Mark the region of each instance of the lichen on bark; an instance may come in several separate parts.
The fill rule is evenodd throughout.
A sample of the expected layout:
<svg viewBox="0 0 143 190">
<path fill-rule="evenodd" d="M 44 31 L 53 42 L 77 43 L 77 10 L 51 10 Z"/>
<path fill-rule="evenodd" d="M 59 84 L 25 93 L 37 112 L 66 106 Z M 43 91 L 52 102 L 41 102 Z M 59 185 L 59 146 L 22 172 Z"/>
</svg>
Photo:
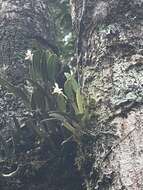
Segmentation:
<svg viewBox="0 0 143 190">
<path fill-rule="evenodd" d="M 82 21 L 82 35 L 80 40 L 81 44 L 78 52 L 81 56 L 82 76 L 83 80 L 82 82 L 84 90 L 90 97 L 90 98 L 95 100 L 95 105 L 94 110 L 96 117 L 96 121 L 94 125 L 93 124 L 89 127 L 96 133 L 106 131 L 107 133 L 90 146 L 90 155 L 92 155 L 92 163 L 91 171 L 86 175 L 87 179 L 88 189 L 142 189 L 142 176 L 141 172 L 142 164 L 139 160 L 143 157 L 142 150 L 142 142 L 140 134 L 142 133 L 142 108 L 143 98 L 142 94 L 143 90 L 143 77 L 142 73 L 143 69 L 142 65 L 143 61 L 142 32 L 142 21 L 141 19 L 143 15 L 142 11 L 143 3 L 142 1 L 115 0 L 111 1 L 87 1 L 84 14 L 82 19 L 77 19 L 75 15 L 79 15 L 81 6 L 83 2 L 80 0 L 76 1 L 72 0 L 71 2 L 73 18 L 75 20 L 72 24 L 81 25 L 80 21 Z M 102 156 L 108 152 L 108 148 L 110 148 L 126 135 L 135 126 L 135 131 L 127 137 L 127 139 L 118 146 L 123 150 L 117 149 L 115 152 L 113 151 L 103 165 L 104 166 L 98 174 L 102 178 L 97 180 L 96 167 L 102 160 Z M 104 174 L 115 172 L 113 182 L 114 185 L 106 185 L 104 187 L 102 182 Z M 120 169 L 119 165 L 123 167 L 125 161 L 128 167 Z M 114 132 L 115 136 L 110 137 L 110 132 Z M 126 127 L 122 128 L 122 123 L 126 122 Z M 138 116 L 140 121 L 134 122 Z M 114 137 L 119 134 L 119 139 Z M 130 142 L 129 138 L 132 138 L 132 143 Z M 113 163 L 114 167 L 110 167 Z M 88 176 L 92 173 L 92 177 Z M 120 157 L 119 155 L 125 155 Z M 89 161 L 91 158 L 88 157 Z"/>
</svg>

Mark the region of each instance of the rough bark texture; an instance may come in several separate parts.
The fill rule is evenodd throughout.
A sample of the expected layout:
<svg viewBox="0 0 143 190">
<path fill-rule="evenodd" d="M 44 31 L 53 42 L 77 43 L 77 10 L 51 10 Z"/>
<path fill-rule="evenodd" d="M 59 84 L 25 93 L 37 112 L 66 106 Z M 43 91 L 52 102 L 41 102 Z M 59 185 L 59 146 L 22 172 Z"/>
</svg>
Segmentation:
<svg viewBox="0 0 143 190">
<path fill-rule="evenodd" d="M 36 41 L 43 46 L 47 46 L 49 49 L 55 42 L 55 34 L 53 28 L 52 19 L 48 5 L 48 1 L 42 0 L 43 1 L 35 0 L 16 0 L 18 1 L 12 0 L 4 0 L 6 1 L 1 0 L 0 3 L 0 55 L 1 65 L 5 65 L 9 64 L 9 68 L 7 70 L 11 76 L 13 78 L 17 81 L 22 79 L 23 71 L 22 67 L 25 67 L 21 58 L 24 53 L 27 49 L 31 47 L 32 40 Z M 16 67 L 14 71 L 13 67 Z M 12 72 L 9 71 L 12 70 Z"/>
<path fill-rule="evenodd" d="M 90 0 L 86 1 L 82 0 L 71 0 L 71 10 L 74 28 L 78 34 L 77 55 L 78 63 L 82 73 L 82 82 L 84 90 L 92 100 L 92 110 L 95 114 L 94 122 L 89 127 L 95 134 L 99 134 L 98 139 L 94 139 L 91 144 L 85 146 L 85 159 L 80 166 L 85 176 L 87 187 L 87 189 L 100 189 L 104 190 L 108 189 L 115 190 L 121 190 L 125 189 L 132 190 L 139 190 L 143 189 L 143 141 L 142 137 L 143 133 L 143 63 L 143 43 L 142 39 L 143 33 L 142 21 L 143 15 L 143 0 L 108 0 L 110 1 L 102 0 Z"/>
<path fill-rule="evenodd" d="M 13 120 L 13 115 L 15 115 L 20 121 L 27 117 L 29 114 L 20 100 L 13 97 L 12 94 L 8 93 L 1 88 L 0 91 L 0 189 L 5 190 L 63 190 L 61 189 L 70 190 L 74 189 L 77 190 L 82 190 L 82 179 L 79 172 L 77 170 L 74 161 L 76 151 L 76 147 L 75 143 L 71 143 L 63 148 L 60 135 L 55 132 L 53 138 L 50 134 L 50 140 L 52 137 L 59 148 L 57 152 L 52 148 L 50 149 L 52 142 L 50 145 L 48 138 L 44 140 L 40 147 L 35 147 L 35 135 L 31 130 L 29 124 L 27 124 L 26 128 L 20 128 L 21 131 L 16 137 L 14 132 L 18 131 L 15 127 Z M 55 33 L 52 15 L 50 13 L 48 0 L 0 0 L 0 61 L 1 71 L 5 72 L 10 80 L 16 85 L 23 85 L 23 79 L 27 72 L 27 66 L 24 58 L 26 50 L 31 48 L 33 40 L 37 42 L 41 47 L 50 48 L 53 52 L 57 53 L 57 49 L 55 45 Z M 5 139 L 7 144 L 10 145 L 10 154 L 5 156 L 5 152 L 3 150 L 2 137 Z M 7 173 L 16 171 L 16 175 L 8 177 L 1 176 L 1 172 Z M 16 153 L 11 144 L 11 140 L 14 136 L 15 140 L 19 139 L 17 143 L 13 145 L 17 147 Z M 19 167 L 19 163 L 22 163 L 23 167 Z M 33 171 L 33 164 L 37 168 Z M 19 146 L 19 141 L 23 145 Z M 39 117 L 35 115 L 36 119 Z M 34 164 L 35 159 L 36 163 Z"/>
<path fill-rule="evenodd" d="M 71 189 L 79 190 L 83 190 L 82 185 L 83 180 L 75 165 L 76 145 L 74 142 L 68 143 L 64 146 L 60 145 L 65 139 L 59 132 L 58 134 L 54 124 L 53 128 L 53 136 L 48 134 L 47 138 L 41 139 L 37 145 L 38 136 L 31 129 L 31 124 L 27 121 L 33 114 L 37 121 L 39 117 L 38 113 L 29 113 L 21 101 L 10 93 L 6 92 L 3 88 L 0 88 L 0 190 L 73 190 Z M 31 42 L 36 40 L 37 43 L 44 48 L 50 48 L 53 52 L 57 53 L 57 49 L 55 45 L 55 30 L 49 2 L 48 0 L 0 0 L 0 64 L 1 70 L 11 81 L 13 83 L 18 86 L 24 84 L 23 78 L 27 73 L 28 62 L 24 61 L 24 58 L 26 50 L 31 48 Z M 20 126 L 16 128 L 13 115 L 18 119 Z M 8 147 L 7 152 L 4 147 L 5 143 Z M 38 127 L 33 121 L 32 126 Z M 9 174 L 11 175 L 2 175 L 2 173 Z"/>
<path fill-rule="evenodd" d="M 55 39 L 54 25 L 51 14 L 50 15 L 49 4 L 47 0 L 38 1 L 40 0 L 0 0 L 0 69 L 1 73 L 4 73 L 5 78 L 7 77 L 10 81 L 16 85 L 20 85 L 24 83 L 24 78 L 28 73 L 27 71 L 29 63 L 25 61 L 24 57 L 27 49 L 31 49 L 33 43 L 37 43 L 43 47 L 51 48 L 54 47 Z M 10 117 L 15 113 L 20 116 L 24 108 L 20 101 L 18 100 L 10 94 L 5 91 L 4 92 L 2 87 L 0 90 L 0 121 L 1 129 L 11 125 Z"/>
</svg>

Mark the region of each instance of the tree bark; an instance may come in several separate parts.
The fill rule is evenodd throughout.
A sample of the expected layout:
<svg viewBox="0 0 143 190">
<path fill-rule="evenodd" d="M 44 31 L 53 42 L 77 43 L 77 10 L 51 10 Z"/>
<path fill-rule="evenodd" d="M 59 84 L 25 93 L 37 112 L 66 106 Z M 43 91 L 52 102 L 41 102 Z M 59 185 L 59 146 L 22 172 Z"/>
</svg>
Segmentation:
<svg viewBox="0 0 143 190">
<path fill-rule="evenodd" d="M 48 0 L 0 0 L 0 72 L 1 75 L 4 71 L 4 77 L 7 77 L 9 81 L 16 85 L 20 85 L 24 83 L 24 79 L 28 74 L 28 66 L 29 62 L 25 60 L 25 54 L 27 49 L 31 49 L 34 43 L 43 47 L 51 49 L 54 51 L 56 50 L 55 45 L 55 32 L 53 20 L 51 13 L 50 5 Z M 0 125 L 6 129 L 8 125 L 11 129 L 11 115 L 15 113 L 21 115 L 21 112 L 24 112 L 23 104 L 16 98 L 10 95 L 0 87 Z"/>
<path fill-rule="evenodd" d="M 8 70 L 9 75 L 17 81 L 23 78 L 23 69 L 25 66 L 23 56 L 26 50 L 32 46 L 32 42 L 35 41 L 39 43 L 42 47 L 45 46 L 51 49 L 54 49 L 55 37 L 55 33 L 54 26 L 48 1 L 44 0 L 41 1 L 37 0 L 17 0 L 19 1 L 11 0 L 1 0 L 0 3 L 0 55 L 1 65 L 8 65 L 7 72 Z"/>
<path fill-rule="evenodd" d="M 14 142 L 10 149 L 7 155 L 1 142 L 0 143 L 0 190 L 20 190 L 24 189 L 31 190 L 42 190 L 46 189 L 51 190 L 58 190 L 63 189 L 67 190 L 72 189 L 81 190 L 82 186 L 82 179 L 74 164 L 74 160 L 76 152 L 76 147 L 75 142 L 65 146 L 60 146 L 62 135 L 55 132 L 54 136 L 40 137 L 37 135 L 35 140 L 35 134 L 31 128 L 28 119 L 29 112 L 18 98 L 15 98 L 0 88 L 0 133 L 2 137 L 1 141 L 7 139 L 6 143 L 11 144 L 7 141 L 12 138 Z M 0 65 L 12 83 L 16 85 L 24 85 L 23 78 L 27 73 L 28 61 L 26 62 L 24 58 L 27 50 L 32 48 L 32 40 L 44 48 L 49 49 L 58 54 L 58 50 L 55 44 L 56 43 L 54 21 L 51 12 L 49 0 L 0 0 Z M 12 119 L 16 117 L 20 124 L 27 121 L 26 128 L 22 129 L 21 135 L 17 130 Z M 35 167 L 38 169 L 33 170 L 34 160 L 36 160 Z M 9 170 L 10 167 L 10 172 L 3 172 L 3 169 Z M 37 146 L 37 142 L 38 138 L 41 144 Z M 7 160 L 10 160 L 10 166 L 7 164 Z M 18 165 L 17 169 L 12 169 L 15 168 L 15 164 Z M 18 147 L 17 152 L 15 152 L 15 147 Z M 57 149 L 52 150 L 54 145 Z M 35 114 L 35 118 L 40 116 L 37 115 Z M 55 142 L 51 142 L 53 138 Z M 25 146 L 18 146 L 21 144 Z M 19 167 L 22 163 L 22 167 Z M 17 136 L 18 138 L 18 144 L 17 141 Z M 33 135 L 29 133 L 34 133 Z"/>
<path fill-rule="evenodd" d="M 85 176 L 86 186 L 88 190 L 98 189 L 107 190 L 105 189 L 118 190 L 126 189 L 131 190 L 139 190 L 143 189 L 143 109 L 143 45 L 142 41 L 143 31 L 142 22 L 143 14 L 142 10 L 143 6 L 143 0 L 116 0 L 102 1 L 96 0 L 92 1 L 76 0 L 71 0 L 71 11 L 73 23 L 73 26 L 77 34 L 77 62 L 80 75 L 80 81 L 85 92 L 90 98 L 92 103 L 91 110 L 95 116 L 89 127 L 98 137 L 92 140 L 92 145 L 91 143 L 84 145 L 84 152 L 85 158 L 80 163 L 80 168 Z"/>
<path fill-rule="evenodd" d="M 55 45 L 55 33 L 53 19 L 51 13 L 49 2 L 48 0 L 0 0 L 0 75 L 6 78 L 15 85 L 24 85 L 24 79 L 28 74 L 28 66 L 29 62 L 25 60 L 25 54 L 27 49 L 31 49 L 34 43 L 43 47 L 51 49 L 54 51 L 56 50 Z M 13 130 L 14 126 L 12 115 L 16 114 L 21 119 L 26 111 L 25 107 L 20 99 L 13 96 L 6 91 L 1 87 L 0 88 L 0 133 L 7 139 L 12 136 L 10 131 Z"/>
</svg>

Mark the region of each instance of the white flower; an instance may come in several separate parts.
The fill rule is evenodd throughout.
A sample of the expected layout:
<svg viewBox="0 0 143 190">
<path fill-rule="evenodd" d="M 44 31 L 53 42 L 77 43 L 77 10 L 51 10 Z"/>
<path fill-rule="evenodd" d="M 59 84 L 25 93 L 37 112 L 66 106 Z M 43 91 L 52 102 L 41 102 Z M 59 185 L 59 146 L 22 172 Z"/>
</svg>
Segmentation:
<svg viewBox="0 0 143 190">
<path fill-rule="evenodd" d="M 33 57 L 33 55 L 31 51 L 32 50 L 27 50 L 25 60 L 29 60 L 32 61 Z"/>
<path fill-rule="evenodd" d="M 68 98 L 64 95 L 63 90 L 61 87 L 60 89 L 57 83 L 55 83 L 55 86 L 53 91 L 52 94 L 56 94 L 61 95 L 65 97 L 66 99 Z"/>
<path fill-rule="evenodd" d="M 61 87 L 60 89 L 57 83 L 55 83 L 55 86 L 53 91 L 52 94 L 63 94 L 63 89 Z"/>
</svg>

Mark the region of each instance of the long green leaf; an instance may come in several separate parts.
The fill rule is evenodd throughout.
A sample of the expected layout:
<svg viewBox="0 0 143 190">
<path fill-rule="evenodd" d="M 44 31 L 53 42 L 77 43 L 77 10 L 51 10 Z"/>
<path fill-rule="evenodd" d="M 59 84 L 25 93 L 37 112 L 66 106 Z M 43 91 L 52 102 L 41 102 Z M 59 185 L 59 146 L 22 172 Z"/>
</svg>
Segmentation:
<svg viewBox="0 0 143 190">
<path fill-rule="evenodd" d="M 83 113 L 84 111 L 84 104 L 83 97 L 80 92 L 80 89 L 77 89 L 76 95 L 76 99 L 79 112 L 79 113 Z"/>
<path fill-rule="evenodd" d="M 70 100 L 74 102 L 75 98 L 75 94 L 72 87 L 72 81 L 69 79 L 65 82 L 64 87 L 64 91 L 67 96 L 69 99 Z"/>
<path fill-rule="evenodd" d="M 32 64 L 30 70 L 31 77 L 33 80 L 37 80 L 40 76 L 41 70 L 41 66 L 42 62 L 41 59 L 42 55 L 42 51 L 43 50 L 39 49 L 35 51 L 33 57 Z"/>
<path fill-rule="evenodd" d="M 55 118 L 60 121 L 61 121 L 61 124 L 62 122 L 65 128 L 66 128 L 74 134 L 75 134 L 76 130 L 75 129 L 67 120 L 63 115 L 56 113 L 50 113 L 49 116 Z"/>
<path fill-rule="evenodd" d="M 48 70 L 47 66 L 48 68 L 47 63 L 47 52 L 45 51 L 43 51 L 41 59 L 41 70 L 40 71 L 41 77 L 45 83 L 46 81 L 47 83 L 48 77 Z"/>
<path fill-rule="evenodd" d="M 67 104 L 65 97 L 62 95 L 60 94 L 56 96 L 57 103 L 57 107 L 60 113 L 61 112 L 66 112 L 66 102 Z"/>
<path fill-rule="evenodd" d="M 74 77 L 75 76 L 71 76 L 71 80 L 72 86 L 73 91 L 76 93 L 79 88 L 79 86 L 77 82 Z"/>
<path fill-rule="evenodd" d="M 57 72 L 57 56 L 54 54 L 49 53 L 48 55 L 48 59 L 47 66 L 48 66 L 47 71 L 49 81 L 54 82 L 55 82 L 55 80 Z"/>
<path fill-rule="evenodd" d="M 47 92 L 47 89 L 44 89 L 44 87 L 38 83 L 38 82 L 31 79 L 27 79 L 32 85 L 35 89 L 39 89 L 40 93 L 41 93 L 45 100 L 44 99 L 45 103 L 45 109 L 48 110 L 49 110 L 49 105 L 53 104 L 52 103 L 50 93 Z M 33 109 L 36 107 L 35 100 L 36 102 L 35 97 L 34 93 L 33 92 L 31 99 L 31 105 Z"/>
</svg>

